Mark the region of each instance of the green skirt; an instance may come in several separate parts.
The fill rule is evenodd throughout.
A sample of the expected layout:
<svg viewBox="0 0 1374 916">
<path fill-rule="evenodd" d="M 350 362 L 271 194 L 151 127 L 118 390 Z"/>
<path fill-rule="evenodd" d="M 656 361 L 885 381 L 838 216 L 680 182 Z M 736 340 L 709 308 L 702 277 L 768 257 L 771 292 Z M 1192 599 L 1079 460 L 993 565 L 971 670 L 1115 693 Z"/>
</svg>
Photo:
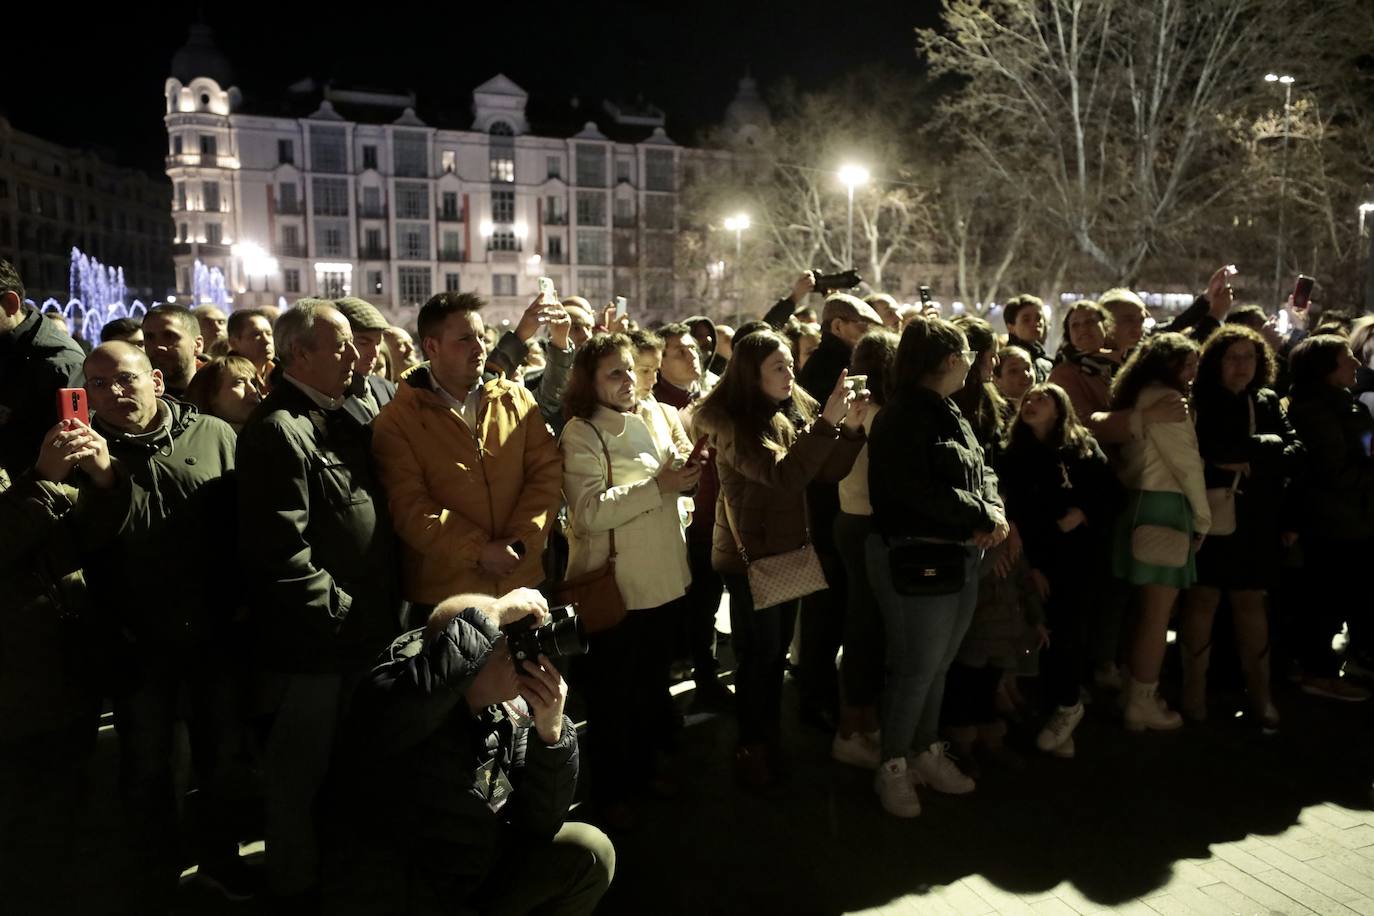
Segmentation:
<svg viewBox="0 0 1374 916">
<path fill-rule="evenodd" d="M 1164 567 L 1141 562 L 1134 557 L 1131 549 L 1132 531 L 1138 525 L 1158 525 L 1182 531 L 1193 537 L 1193 513 L 1187 498 L 1182 493 L 1153 491 L 1131 490 L 1128 495 L 1125 507 L 1118 519 L 1115 535 L 1115 547 L 1113 557 L 1113 572 L 1117 577 L 1135 585 L 1160 585 L 1186 589 L 1196 582 L 1196 554 L 1191 548 L 1187 562 L 1183 567 Z"/>
</svg>

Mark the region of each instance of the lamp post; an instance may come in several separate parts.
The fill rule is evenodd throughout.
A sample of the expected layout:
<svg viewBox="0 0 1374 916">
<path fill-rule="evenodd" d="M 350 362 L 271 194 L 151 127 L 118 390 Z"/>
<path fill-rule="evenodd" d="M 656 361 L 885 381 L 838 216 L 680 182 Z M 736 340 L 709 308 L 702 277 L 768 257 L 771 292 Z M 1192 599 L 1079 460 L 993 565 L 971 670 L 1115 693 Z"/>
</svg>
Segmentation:
<svg viewBox="0 0 1374 916">
<path fill-rule="evenodd" d="M 1284 88 L 1283 144 L 1281 157 L 1280 195 L 1278 227 L 1276 242 L 1276 260 L 1274 282 L 1276 302 L 1282 297 L 1282 261 L 1284 244 L 1286 205 L 1286 180 L 1288 165 L 1292 87 L 1295 81 L 1291 75 L 1270 73 L 1263 77 L 1267 83 L 1280 83 Z"/>
<path fill-rule="evenodd" d="M 870 175 L 868 169 L 857 165 L 849 164 L 841 167 L 838 175 L 847 188 L 848 203 L 846 265 L 853 268 L 853 212 L 854 190 L 856 186 L 863 185 L 869 181 Z"/>
<path fill-rule="evenodd" d="M 1374 244 L 1370 244 L 1365 252 L 1365 286 L 1364 307 L 1366 312 L 1374 312 Z M 1366 233 L 1366 215 L 1374 211 L 1374 202 L 1364 202 L 1359 205 L 1359 240 L 1363 246 Z"/>
<path fill-rule="evenodd" d="M 739 325 L 742 312 L 741 290 L 739 280 L 742 244 L 742 232 L 750 227 L 751 223 L 750 218 L 747 214 L 741 213 L 724 219 L 724 227 L 735 233 L 735 259 L 731 272 L 735 287 L 736 315 L 736 326 Z"/>
</svg>

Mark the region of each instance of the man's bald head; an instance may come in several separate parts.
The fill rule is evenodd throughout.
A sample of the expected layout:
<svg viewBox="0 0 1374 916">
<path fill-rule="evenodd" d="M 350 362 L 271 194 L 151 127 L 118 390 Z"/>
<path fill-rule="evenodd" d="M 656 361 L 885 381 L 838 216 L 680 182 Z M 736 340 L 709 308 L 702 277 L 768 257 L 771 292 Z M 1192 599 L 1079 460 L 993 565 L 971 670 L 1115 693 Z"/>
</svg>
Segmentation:
<svg viewBox="0 0 1374 916">
<path fill-rule="evenodd" d="M 102 423 L 122 432 L 143 433 L 152 428 L 158 417 L 158 397 L 165 391 L 161 373 L 153 368 L 145 351 L 124 341 L 111 341 L 95 347 L 84 362 L 85 384 L 91 409 Z"/>
</svg>

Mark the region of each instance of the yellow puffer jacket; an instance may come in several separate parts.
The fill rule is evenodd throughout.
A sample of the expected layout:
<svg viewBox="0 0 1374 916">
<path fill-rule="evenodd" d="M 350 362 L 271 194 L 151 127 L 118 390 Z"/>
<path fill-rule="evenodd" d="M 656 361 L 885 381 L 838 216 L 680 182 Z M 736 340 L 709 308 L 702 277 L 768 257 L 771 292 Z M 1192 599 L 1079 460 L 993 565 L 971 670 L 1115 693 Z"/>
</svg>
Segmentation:
<svg viewBox="0 0 1374 916">
<path fill-rule="evenodd" d="M 373 421 L 373 450 L 397 532 L 403 543 L 403 595 L 412 602 L 435 604 L 452 595 L 469 592 L 500 596 L 513 588 L 538 586 L 542 579 L 541 553 L 560 501 L 562 474 L 560 454 L 531 393 L 521 385 L 498 378 L 485 384 L 476 436 L 433 388 L 428 366 L 420 366 L 404 378 L 395 397 Z M 482 549 L 490 540 L 521 539 L 526 552 L 513 573 L 499 578 L 478 565 Z"/>
</svg>

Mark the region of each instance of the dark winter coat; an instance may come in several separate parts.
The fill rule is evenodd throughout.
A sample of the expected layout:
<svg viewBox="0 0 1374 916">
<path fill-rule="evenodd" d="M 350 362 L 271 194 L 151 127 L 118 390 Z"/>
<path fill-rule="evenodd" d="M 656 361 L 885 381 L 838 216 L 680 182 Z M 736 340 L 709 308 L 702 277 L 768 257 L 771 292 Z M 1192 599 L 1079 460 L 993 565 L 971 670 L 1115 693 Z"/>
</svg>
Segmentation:
<svg viewBox="0 0 1374 916">
<path fill-rule="evenodd" d="M 44 433 L 58 422 L 57 390 L 66 387 L 82 387 L 84 383 L 83 366 L 85 355 L 77 343 L 47 320 L 35 309 L 28 309 L 26 317 L 13 331 L 0 337 L 0 464 L 15 480 L 35 462 Z"/>
<path fill-rule="evenodd" d="M 1301 530 L 1319 537 L 1340 540 L 1357 540 L 1374 537 L 1374 459 L 1371 455 L 1371 439 L 1374 435 L 1374 419 L 1366 408 L 1346 389 L 1322 385 L 1306 389 L 1295 388 L 1290 400 L 1289 420 L 1307 452 L 1301 482 Z"/>
</svg>

